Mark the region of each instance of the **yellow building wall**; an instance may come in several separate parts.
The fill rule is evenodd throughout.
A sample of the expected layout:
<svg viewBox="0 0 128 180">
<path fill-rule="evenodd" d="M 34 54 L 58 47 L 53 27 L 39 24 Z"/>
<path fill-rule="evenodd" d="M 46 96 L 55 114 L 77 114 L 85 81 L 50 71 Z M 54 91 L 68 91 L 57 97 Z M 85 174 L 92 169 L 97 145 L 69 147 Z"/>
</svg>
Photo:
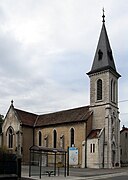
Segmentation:
<svg viewBox="0 0 128 180">
<path fill-rule="evenodd" d="M 42 146 L 45 146 L 44 141 L 45 141 L 44 139 L 47 135 L 48 139 L 48 147 L 53 147 L 53 133 L 54 129 L 56 130 L 57 134 L 57 148 L 61 148 L 60 143 L 61 142 L 60 138 L 63 134 L 64 138 L 64 148 L 66 151 L 69 146 L 70 148 L 70 129 L 73 128 L 74 128 L 74 137 L 75 147 L 79 148 L 78 149 L 79 154 L 78 157 L 79 165 L 81 165 L 82 161 L 82 142 L 85 141 L 86 133 L 86 125 L 83 121 L 82 123 L 78 123 L 66 124 L 62 125 L 62 123 L 59 127 L 59 125 L 50 127 L 36 128 L 35 131 L 35 144 L 38 145 L 39 139 L 39 135 L 38 137 L 39 131 L 42 133 Z"/>
</svg>

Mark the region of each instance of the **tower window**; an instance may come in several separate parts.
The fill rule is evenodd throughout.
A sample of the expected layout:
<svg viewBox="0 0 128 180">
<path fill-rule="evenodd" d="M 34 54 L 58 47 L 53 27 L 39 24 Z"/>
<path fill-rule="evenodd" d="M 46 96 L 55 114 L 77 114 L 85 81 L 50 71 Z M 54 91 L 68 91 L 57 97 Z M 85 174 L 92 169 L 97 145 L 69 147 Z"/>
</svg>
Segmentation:
<svg viewBox="0 0 128 180">
<path fill-rule="evenodd" d="M 111 101 L 113 101 L 113 80 L 111 80 Z"/>
<path fill-rule="evenodd" d="M 116 97 L 117 99 L 116 94 L 117 94 L 116 91 L 117 90 L 116 86 L 116 82 L 112 80 L 111 81 L 111 101 L 115 103 L 116 103 L 117 100 Z"/>
<path fill-rule="evenodd" d="M 100 79 L 98 79 L 97 84 L 97 100 L 102 100 L 102 80 Z"/>
<path fill-rule="evenodd" d="M 103 53 L 99 48 L 98 55 L 98 60 L 102 60 L 103 54 Z"/>
<path fill-rule="evenodd" d="M 116 102 L 116 84 L 114 80 L 113 87 L 113 101 Z"/>
</svg>

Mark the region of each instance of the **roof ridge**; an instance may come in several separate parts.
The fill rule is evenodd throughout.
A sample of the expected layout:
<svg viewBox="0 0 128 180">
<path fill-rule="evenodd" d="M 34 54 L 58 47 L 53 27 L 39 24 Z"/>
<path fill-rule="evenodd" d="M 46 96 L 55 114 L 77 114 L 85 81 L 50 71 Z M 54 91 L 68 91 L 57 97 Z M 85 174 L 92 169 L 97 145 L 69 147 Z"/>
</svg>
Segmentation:
<svg viewBox="0 0 128 180">
<path fill-rule="evenodd" d="M 88 105 L 86 106 L 82 106 L 69 109 L 62 110 L 48 113 L 38 115 L 40 116 L 54 114 L 64 112 L 78 109 L 85 108 L 89 108 L 91 106 Z"/>
<path fill-rule="evenodd" d="M 85 121 L 88 117 L 88 115 L 92 115 L 87 113 L 89 111 L 90 113 L 89 107 L 91 106 L 82 106 L 84 107 L 73 108 L 75 109 L 70 109 L 66 110 L 53 113 L 45 114 L 41 115 L 40 114 L 36 120 L 35 125 L 36 127 L 43 126 L 49 126 L 57 124 L 61 124 L 74 122 Z"/>
<path fill-rule="evenodd" d="M 21 109 L 15 108 L 13 109 L 20 111 L 31 114 L 38 116 L 38 114 L 27 111 Z"/>
</svg>

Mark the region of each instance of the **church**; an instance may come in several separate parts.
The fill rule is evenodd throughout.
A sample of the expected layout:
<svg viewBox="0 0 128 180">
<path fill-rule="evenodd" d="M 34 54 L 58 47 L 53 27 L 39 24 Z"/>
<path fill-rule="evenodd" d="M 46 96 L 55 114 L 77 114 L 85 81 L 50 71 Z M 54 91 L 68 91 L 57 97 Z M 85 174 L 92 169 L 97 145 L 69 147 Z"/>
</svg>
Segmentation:
<svg viewBox="0 0 128 180">
<path fill-rule="evenodd" d="M 105 22 L 105 16 L 103 11 L 102 22 L 102 26 L 92 66 L 90 70 L 87 74 L 90 80 L 90 105 L 51 113 L 39 115 L 15 108 L 12 100 L 5 118 L 2 128 L 2 146 L 7 148 L 9 152 L 17 153 L 18 155 L 22 157 L 22 161 L 25 165 L 29 163 L 29 148 L 34 145 L 41 147 L 46 147 L 61 148 L 67 150 L 68 147 L 77 150 L 77 155 L 74 159 L 74 163 L 70 162 L 71 167 L 72 166 L 84 168 L 86 167 L 91 168 L 111 168 L 120 166 L 120 122 L 119 118 L 118 97 L 118 80 L 121 75 L 117 72 L 114 60 L 112 51 L 106 29 Z"/>
</svg>

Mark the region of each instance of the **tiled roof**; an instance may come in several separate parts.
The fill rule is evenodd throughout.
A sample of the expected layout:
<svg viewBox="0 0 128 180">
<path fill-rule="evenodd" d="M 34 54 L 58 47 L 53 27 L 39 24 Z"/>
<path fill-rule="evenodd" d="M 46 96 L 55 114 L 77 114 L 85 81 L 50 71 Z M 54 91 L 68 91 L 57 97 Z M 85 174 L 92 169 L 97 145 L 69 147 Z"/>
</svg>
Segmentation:
<svg viewBox="0 0 128 180">
<path fill-rule="evenodd" d="M 121 131 L 119 132 L 121 133 L 125 131 L 125 132 L 128 131 L 128 128 L 127 127 L 123 127 Z"/>
<path fill-rule="evenodd" d="M 41 115 L 39 116 L 35 124 L 36 127 L 41 126 L 47 126 L 57 124 L 67 123 L 76 122 L 84 121 L 88 119 L 88 118 L 91 114 L 91 112 L 89 110 L 89 106 L 84 106 L 86 107 L 81 107 L 73 109 L 66 110 L 53 113 Z"/>
<path fill-rule="evenodd" d="M 88 139 L 97 138 L 98 138 L 99 134 L 101 130 L 102 129 L 94 129 L 96 130 L 92 130 L 89 135 L 88 138 Z"/>
<path fill-rule="evenodd" d="M 48 126 L 57 124 L 70 123 L 85 121 L 89 118 L 92 113 L 89 110 L 89 106 L 84 106 L 86 107 L 82 107 L 66 110 L 61 111 L 47 114 L 39 115 L 24 111 L 23 110 L 15 109 L 15 113 L 16 112 L 19 119 L 23 125 L 30 126 L 40 127 L 41 126 Z"/>
<path fill-rule="evenodd" d="M 15 109 L 15 113 L 16 112 L 19 119 L 23 125 L 30 126 L 34 126 L 34 124 L 36 120 L 36 117 L 37 119 L 38 115 L 32 113 L 17 109 Z"/>
</svg>

